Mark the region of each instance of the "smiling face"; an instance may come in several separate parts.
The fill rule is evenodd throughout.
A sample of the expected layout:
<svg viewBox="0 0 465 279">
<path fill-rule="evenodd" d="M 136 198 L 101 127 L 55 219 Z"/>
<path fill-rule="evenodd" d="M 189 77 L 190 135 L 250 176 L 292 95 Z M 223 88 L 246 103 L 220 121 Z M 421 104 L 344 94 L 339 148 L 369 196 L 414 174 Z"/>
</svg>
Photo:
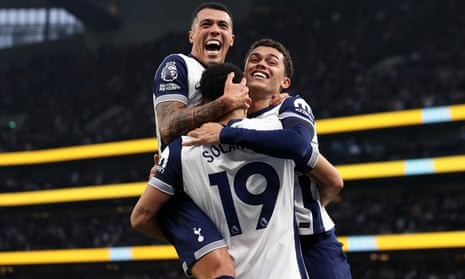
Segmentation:
<svg viewBox="0 0 465 279">
<path fill-rule="evenodd" d="M 246 61 L 245 70 L 245 75 L 249 89 L 252 99 L 257 96 L 258 91 L 262 96 L 264 93 L 275 94 L 280 92 L 284 89 L 286 89 L 290 86 L 291 82 L 290 78 L 286 75 L 286 71 L 284 63 L 284 55 L 275 48 L 266 46 L 259 46 L 250 51 Z"/>
<path fill-rule="evenodd" d="M 224 11 L 208 8 L 199 11 L 192 24 L 191 29 L 189 32 L 189 40 L 192 45 L 192 49 L 191 54 L 207 66 L 219 63 L 223 63 L 229 49 L 232 45 L 234 41 L 234 35 L 232 32 L 232 21 L 229 15 Z"/>
</svg>

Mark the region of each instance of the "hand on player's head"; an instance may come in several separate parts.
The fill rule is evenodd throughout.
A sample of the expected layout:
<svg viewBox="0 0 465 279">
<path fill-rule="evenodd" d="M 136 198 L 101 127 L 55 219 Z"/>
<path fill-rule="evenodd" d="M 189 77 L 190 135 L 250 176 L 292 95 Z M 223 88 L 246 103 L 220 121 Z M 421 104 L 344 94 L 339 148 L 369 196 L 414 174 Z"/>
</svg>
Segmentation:
<svg viewBox="0 0 465 279">
<path fill-rule="evenodd" d="M 239 83 L 235 83 L 234 80 L 235 75 L 234 72 L 229 73 L 225 83 L 224 92 L 224 97 L 230 99 L 230 110 L 237 109 L 247 109 L 250 107 L 251 99 L 248 93 L 250 89 L 246 85 L 246 79 L 242 78 Z"/>
<path fill-rule="evenodd" d="M 205 101 L 208 102 L 220 98 L 224 106 L 225 112 L 229 112 L 236 109 L 244 109 L 248 108 L 251 100 L 248 94 L 248 89 L 242 70 L 236 66 L 230 63 L 224 63 L 222 64 L 218 64 L 208 67 L 203 73 L 200 82 L 200 90 Z"/>
</svg>

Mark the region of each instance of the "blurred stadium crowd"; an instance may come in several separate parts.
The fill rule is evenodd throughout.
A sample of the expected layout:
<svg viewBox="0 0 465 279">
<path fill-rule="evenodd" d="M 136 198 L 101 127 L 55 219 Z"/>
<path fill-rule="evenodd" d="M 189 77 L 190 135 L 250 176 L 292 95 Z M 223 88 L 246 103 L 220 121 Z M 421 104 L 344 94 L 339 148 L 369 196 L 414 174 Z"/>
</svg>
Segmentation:
<svg viewBox="0 0 465 279">
<path fill-rule="evenodd" d="M 248 17 L 234 26 L 237 40 L 228 60 L 241 66 L 243 54 L 255 39 L 270 37 L 283 42 L 291 51 L 296 68 L 291 93 L 300 94 L 311 104 L 317 119 L 465 103 L 465 5 L 460 0 L 440 1 L 397 0 L 393 1 L 364 1 L 363 5 L 355 5 L 358 1 L 320 1 L 307 3 L 304 10 L 299 1 L 258 1 Z M 188 50 L 187 34 L 167 34 L 159 40 L 135 47 L 103 47 L 96 51 L 56 52 L 0 61 L 0 116 L 15 119 L 15 126 L 0 126 L 0 152 L 22 151 L 150 137 L 154 137 L 154 127 L 151 90 L 153 75 L 162 58 L 172 52 Z M 465 230 L 465 196 L 460 186 L 460 178 L 426 178 L 416 180 L 403 178 L 379 182 L 367 182 L 352 188 L 349 181 L 341 195 L 341 199 L 330 206 L 330 213 L 336 221 L 338 235 L 352 235 Z M 143 245 L 157 243 L 134 232 L 129 225 L 129 214 L 135 199 L 37 206 L 11 209 L 1 208 L 0 251 Z M 392 131 L 320 136 L 321 151 L 336 165 L 351 163 L 421 158 L 465 153 L 465 124 L 457 123 L 446 125 L 428 125 L 416 128 L 399 128 Z M 146 180 L 152 161 L 151 154 L 33 166 L 7 167 L 0 169 L 2 192 L 13 192 L 138 181 Z M 429 265 L 416 263 L 409 265 L 392 262 L 368 266 L 352 264 L 353 278 L 465 278 L 464 269 L 458 271 L 446 266 L 439 273 Z M 183 278 L 176 262 L 148 263 L 132 270 L 127 264 L 111 265 L 97 278 L 152 278 L 153 274 L 164 274 L 155 278 Z M 90 278 L 83 273 L 96 274 L 91 267 L 66 277 L 71 278 Z M 27 278 L 27 272 L 23 270 L 11 278 Z M 50 276 L 62 267 L 49 267 Z"/>
<path fill-rule="evenodd" d="M 412 1 L 399 0 L 376 4 L 368 1 L 362 5 L 341 1 L 309 4 L 309 8 L 303 9 L 292 2 L 278 2 L 271 4 L 257 4 L 249 17 L 235 25 L 236 43 L 228 59 L 240 66 L 246 50 L 254 40 L 265 37 L 278 39 L 288 46 L 292 54 L 296 70 L 292 87 L 293 92 L 302 95 L 310 102 L 318 119 L 358 114 L 455 104 L 465 102 L 465 70 L 462 66 L 465 59 L 463 27 L 465 23 L 461 16 L 465 10 L 461 1 Z M 103 47 L 97 51 L 67 52 L 5 60 L 0 63 L 0 83 L 2 95 L 0 106 L 3 115 L 22 115 L 20 130 L 2 126 L 0 150 L 5 151 L 25 150 L 153 136 L 151 97 L 151 83 L 156 67 L 163 57 L 172 52 L 188 51 L 186 33 L 168 35 L 160 40 L 137 47 Z"/>
</svg>

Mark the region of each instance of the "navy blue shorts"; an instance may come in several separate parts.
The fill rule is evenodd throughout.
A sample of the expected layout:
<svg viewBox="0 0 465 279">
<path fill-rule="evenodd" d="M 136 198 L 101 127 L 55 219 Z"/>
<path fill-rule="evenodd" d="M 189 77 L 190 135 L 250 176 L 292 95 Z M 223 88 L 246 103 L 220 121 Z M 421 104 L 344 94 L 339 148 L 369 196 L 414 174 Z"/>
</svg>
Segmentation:
<svg viewBox="0 0 465 279">
<path fill-rule="evenodd" d="M 342 244 L 337 240 L 334 229 L 317 235 L 304 236 L 300 235 L 301 247 L 303 256 L 308 273 L 310 278 L 327 279 L 350 279 L 351 277 L 350 267 L 345 254 L 342 249 Z"/>
<path fill-rule="evenodd" d="M 191 267 L 196 261 L 209 252 L 219 248 L 226 247 L 226 242 L 214 223 L 210 219 L 186 194 L 177 193 L 162 207 L 157 216 L 160 225 L 168 241 L 174 246 L 176 250 L 183 268 L 187 276 Z"/>
</svg>

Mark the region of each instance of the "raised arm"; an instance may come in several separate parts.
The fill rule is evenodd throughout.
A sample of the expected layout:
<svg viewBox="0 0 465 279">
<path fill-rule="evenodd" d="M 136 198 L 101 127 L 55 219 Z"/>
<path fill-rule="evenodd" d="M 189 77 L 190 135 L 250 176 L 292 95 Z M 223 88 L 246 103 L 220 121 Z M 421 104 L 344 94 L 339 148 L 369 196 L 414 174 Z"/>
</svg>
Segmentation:
<svg viewBox="0 0 465 279">
<path fill-rule="evenodd" d="M 157 104 L 157 115 L 160 132 L 163 142 L 168 143 L 178 136 L 185 135 L 189 131 L 198 127 L 203 123 L 213 121 L 232 110 L 239 108 L 248 108 L 250 101 L 248 94 L 248 89 L 245 85 L 245 79 L 240 83 L 233 83 L 234 73 L 230 73 L 226 81 L 224 89 L 224 95 L 216 100 L 194 107 L 187 107 L 184 103 L 173 101 L 168 101 Z"/>
<path fill-rule="evenodd" d="M 202 123 L 212 121 L 223 115 L 227 109 L 227 104 L 221 100 L 217 100 L 217 101 L 194 107 L 187 107 L 183 104 L 179 102 L 164 102 L 157 105 L 157 115 L 160 133 L 160 135 L 165 143 L 169 143 L 175 138 L 179 136 L 184 135 L 190 130 L 199 127 Z"/>
</svg>

